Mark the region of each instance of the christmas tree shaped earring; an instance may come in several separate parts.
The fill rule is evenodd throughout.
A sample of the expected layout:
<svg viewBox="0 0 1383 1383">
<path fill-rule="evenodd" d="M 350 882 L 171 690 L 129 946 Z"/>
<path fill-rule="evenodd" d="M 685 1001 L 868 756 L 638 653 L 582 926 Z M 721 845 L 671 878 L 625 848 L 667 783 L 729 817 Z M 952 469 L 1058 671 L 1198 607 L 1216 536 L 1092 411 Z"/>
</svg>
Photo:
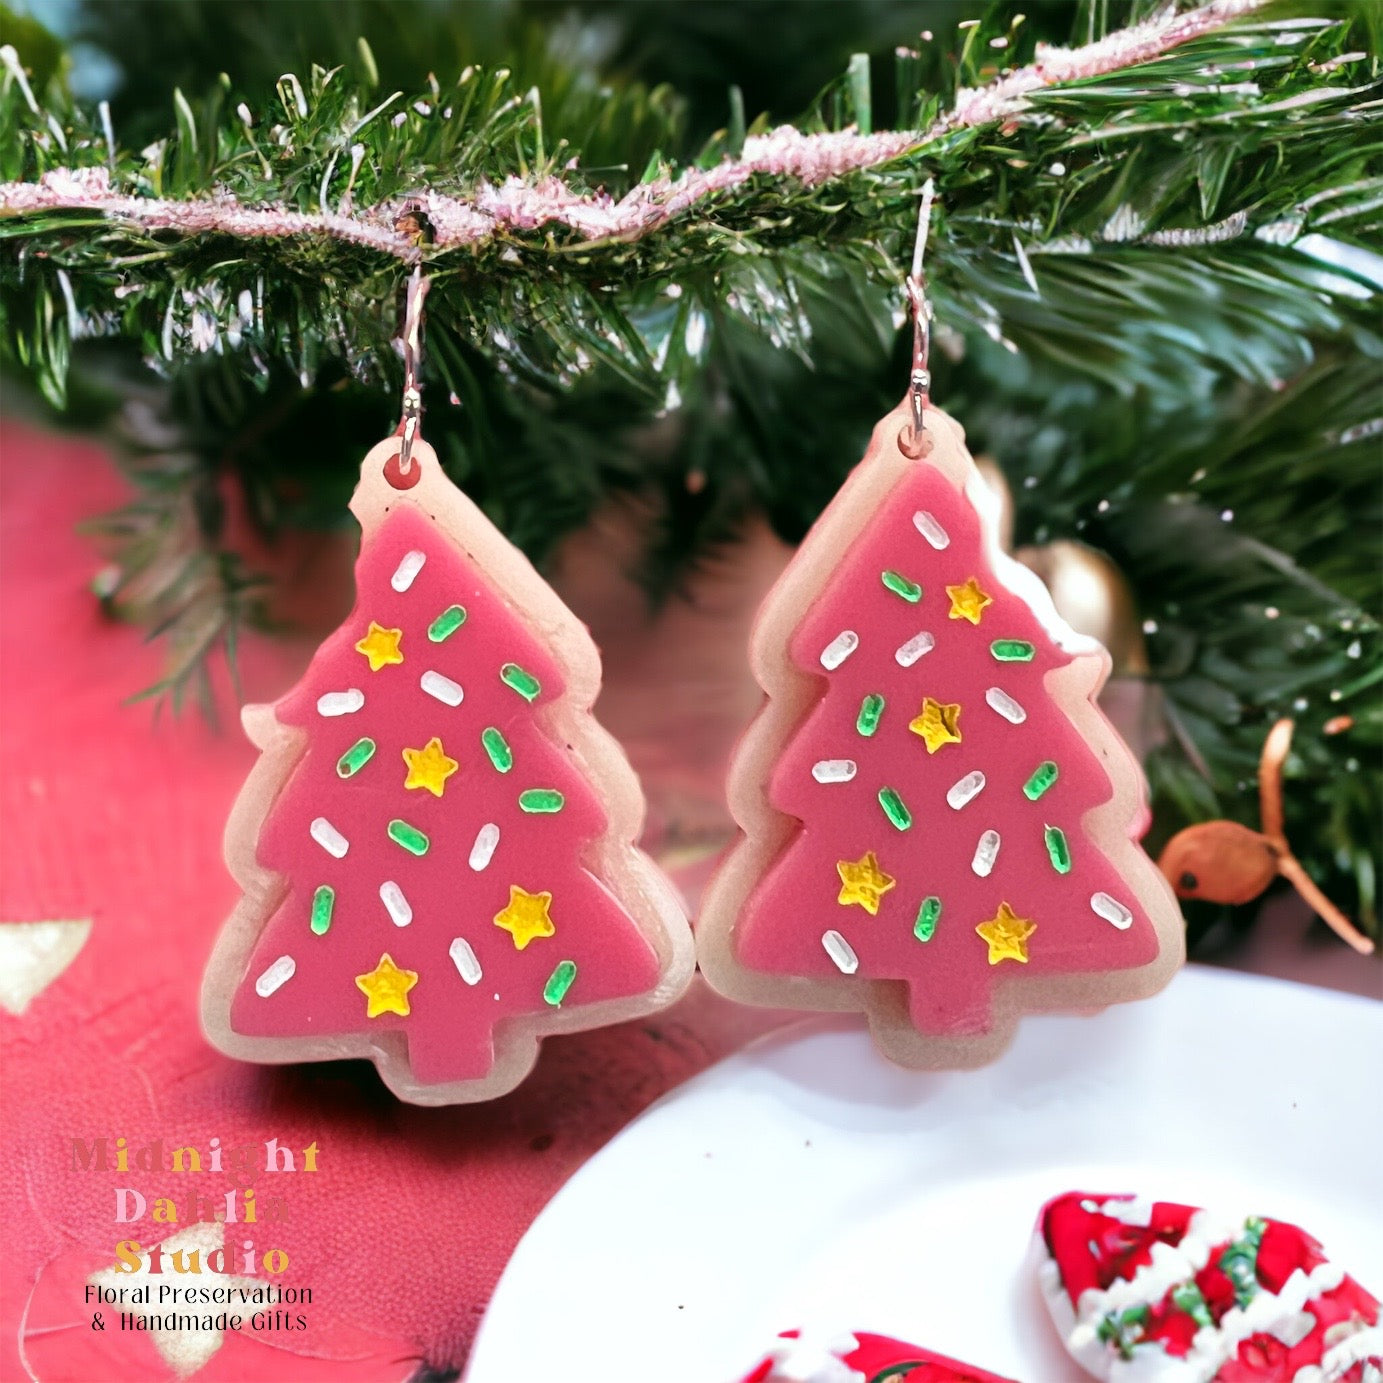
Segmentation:
<svg viewBox="0 0 1383 1383">
<path fill-rule="evenodd" d="M 301 682 L 275 705 L 246 707 L 244 727 L 262 753 L 233 810 L 227 831 L 227 861 L 244 894 L 216 943 L 203 984 L 201 1020 L 211 1042 L 233 1057 L 266 1063 L 368 1056 L 396 1095 L 418 1104 L 441 1104 L 490 1098 L 515 1086 L 533 1065 L 540 1036 L 619 1022 L 666 1006 L 684 990 L 695 967 L 689 924 L 668 880 L 633 844 L 642 820 L 643 796 L 622 751 L 589 713 L 601 680 L 599 658 L 587 631 L 525 559 L 443 473 L 435 453 L 421 438 L 417 364 L 425 280 L 419 271 L 410 282 L 404 336 L 404 419 L 398 434 L 367 452 L 351 507 L 362 529 L 355 611 L 318 650 Z"/>
<path fill-rule="evenodd" d="M 1095 703 L 1110 666 L 1105 649 L 1064 625 L 1039 579 L 1003 553 L 996 532 L 997 503 L 965 448 L 963 430 L 928 401 L 928 317 L 921 263 L 930 213 L 930 183 L 925 191 L 909 291 L 916 343 L 909 395 L 876 426 L 866 455 L 807 537 L 760 612 L 752 644 L 752 666 L 768 700 L 738 750 L 729 781 L 730 806 L 744 833 L 704 895 L 698 930 L 699 960 L 712 987 L 746 1003 L 867 1012 L 878 1046 L 909 1067 L 965 1067 L 992 1060 L 1007 1046 L 1023 1011 L 1095 1007 L 1151 995 L 1165 984 L 1185 956 L 1182 918 L 1167 883 L 1136 842 L 1148 822 L 1140 767 Z"/>
</svg>

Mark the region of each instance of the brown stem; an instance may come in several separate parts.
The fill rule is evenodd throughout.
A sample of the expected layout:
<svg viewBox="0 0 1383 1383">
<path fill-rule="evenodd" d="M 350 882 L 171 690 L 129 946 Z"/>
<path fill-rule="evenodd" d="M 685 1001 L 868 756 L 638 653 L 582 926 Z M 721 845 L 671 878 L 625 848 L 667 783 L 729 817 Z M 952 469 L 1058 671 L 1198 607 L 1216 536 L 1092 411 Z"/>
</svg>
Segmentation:
<svg viewBox="0 0 1383 1383">
<path fill-rule="evenodd" d="M 1260 822 L 1262 833 L 1267 836 L 1282 850 L 1289 853 L 1284 831 L 1284 816 L 1282 782 L 1282 770 L 1292 742 L 1294 723 L 1290 718 L 1282 718 L 1274 724 L 1265 740 L 1261 754 L 1258 775 L 1260 802 Z"/>
<path fill-rule="evenodd" d="M 1367 955 L 1374 953 L 1375 943 L 1356 929 L 1346 916 L 1322 893 L 1297 859 L 1288 851 L 1279 856 L 1277 867 L 1280 874 L 1289 881 L 1303 899 L 1337 934 L 1360 954 Z"/>
</svg>

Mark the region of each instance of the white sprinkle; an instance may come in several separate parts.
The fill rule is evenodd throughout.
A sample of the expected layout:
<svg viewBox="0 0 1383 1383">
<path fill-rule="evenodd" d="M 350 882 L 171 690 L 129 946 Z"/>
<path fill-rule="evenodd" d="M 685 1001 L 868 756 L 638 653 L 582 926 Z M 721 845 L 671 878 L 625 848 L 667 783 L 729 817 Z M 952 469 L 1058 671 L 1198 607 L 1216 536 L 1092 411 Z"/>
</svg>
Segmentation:
<svg viewBox="0 0 1383 1383">
<path fill-rule="evenodd" d="M 319 714 L 325 717 L 338 716 L 355 712 L 361 709 L 366 702 L 362 691 L 353 687 L 345 691 L 327 693 L 318 698 L 317 707 Z"/>
<path fill-rule="evenodd" d="M 294 957 L 284 954 L 268 966 L 255 982 L 256 993 L 263 998 L 268 998 L 286 983 L 295 974 L 296 966 Z"/>
<path fill-rule="evenodd" d="M 916 511 L 913 517 L 914 525 L 925 539 L 937 550 L 944 550 L 949 544 L 949 535 L 935 517 L 929 511 Z"/>
<path fill-rule="evenodd" d="M 411 906 L 397 883 L 393 881 L 388 881 L 380 886 L 379 895 L 395 925 L 401 927 L 408 925 L 413 920 L 413 912 Z"/>
<path fill-rule="evenodd" d="M 895 658 L 898 664 L 908 668 L 935 647 L 935 637 L 929 632 L 923 630 L 898 647 L 895 653 Z"/>
<path fill-rule="evenodd" d="M 976 797 L 986 786 L 986 778 L 982 771 L 976 770 L 965 775 L 950 788 L 947 794 L 948 805 L 954 809 L 959 810 Z"/>
<path fill-rule="evenodd" d="M 328 853 L 338 859 L 345 856 L 349 847 L 349 841 L 324 817 L 318 817 L 311 822 L 310 834 Z"/>
<path fill-rule="evenodd" d="M 462 687 L 455 681 L 433 670 L 428 670 L 421 676 L 420 685 L 424 692 L 450 706 L 456 706 L 462 703 L 464 695 Z"/>
<path fill-rule="evenodd" d="M 848 975 L 856 972 L 859 962 L 857 954 L 845 938 L 837 930 L 831 929 L 823 933 L 822 938 L 823 947 L 833 962 L 841 972 Z"/>
<path fill-rule="evenodd" d="M 469 864 L 471 869 L 478 872 L 484 870 L 490 862 L 500 839 L 500 827 L 494 823 L 486 823 L 478 833 L 469 856 Z"/>
<path fill-rule="evenodd" d="M 475 986 L 483 976 L 482 968 L 471 945 L 463 938 L 457 937 L 450 943 L 449 954 L 465 984 Z"/>
<path fill-rule="evenodd" d="M 412 550 L 405 555 L 400 562 L 391 579 L 391 584 L 394 590 L 401 593 L 409 589 L 426 561 L 426 554 L 420 550 Z"/>
<path fill-rule="evenodd" d="M 1132 925 L 1133 914 L 1127 907 L 1105 892 L 1097 892 L 1090 898 L 1090 906 L 1096 914 L 1120 930 L 1126 930 Z"/>
<path fill-rule="evenodd" d="M 855 650 L 859 644 L 859 637 L 853 630 L 844 630 L 824 648 L 820 656 L 821 663 L 828 670 L 834 670 L 844 662 Z"/>
<path fill-rule="evenodd" d="M 812 774 L 816 781 L 823 784 L 845 782 L 852 780 L 858 771 L 856 761 L 845 759 L 819 760 L 812 768 Z"/>
<path fill-rule="evenodd" d="M 995 686 L 986 691 L 986 702 L 995 711 L 1004 718 L 1014 724 L 1022 724 L 1026 718 L 1026 710 L 1004 691 Z"/>
<path fill-rule="evenodd" d="M 987 877 L 991 872 L 999 852 L 1001 841 L 998 831 L 991 829 L 985 831 L 979 839 L 972 861 L 972 870 L 977 876 Z"/>
</svg>

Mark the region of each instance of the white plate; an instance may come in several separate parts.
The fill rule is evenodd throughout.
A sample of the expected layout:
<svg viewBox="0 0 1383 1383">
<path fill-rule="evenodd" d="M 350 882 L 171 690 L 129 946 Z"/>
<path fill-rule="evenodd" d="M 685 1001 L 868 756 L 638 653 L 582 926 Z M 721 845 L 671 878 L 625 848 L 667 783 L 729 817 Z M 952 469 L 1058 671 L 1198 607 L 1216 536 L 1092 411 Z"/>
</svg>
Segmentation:
<svg viewBox="0 0 1383 1383">
<path fill-rule="evenodd" d="M 1083 1379 L 1056 1343 L 1026 1260 L 1036 1213 L 1047 1197 L 1075 1188 L 1237 1208 L 1300 1223 L 1322 1240 L 1328 1253 L 1376 1293 L 1383 1289 L 1383 1164 L 1366 1151 L 1383 1145 L 1383 1109 L 1375 1065 L 1383 1044 L 1383 1004 L 1306 987 L 1191 967 L 1156 999 L 1087 1017 L 1029 1017 L 1008 1055 L 982 1072 L 931 1075 L 901 1071 L 878 1057 L 861 1027 L 839 1019 L 813 1020 L 762 1040 L 664 1097 L 578 1172 L 528 1230 L 499 1283 L 472 1355 L 465 1383 L 729 1383 L 750 1369 L 779 1330 L 801 1325 L 886 1332 L 1031 1383 Z"/>
</svg>

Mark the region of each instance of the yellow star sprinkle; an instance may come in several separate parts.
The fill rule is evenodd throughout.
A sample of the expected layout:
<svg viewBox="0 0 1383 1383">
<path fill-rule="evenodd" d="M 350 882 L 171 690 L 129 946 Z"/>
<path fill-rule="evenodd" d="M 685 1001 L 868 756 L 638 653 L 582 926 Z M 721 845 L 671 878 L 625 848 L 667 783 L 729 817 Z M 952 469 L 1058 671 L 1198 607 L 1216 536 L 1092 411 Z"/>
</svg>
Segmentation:
<svg viewBox="0 0 1383 1383">
<path fill-rule="evenodd" d="M 962 737 L 958 724 L 961 708 L 960 704 L 942 704 L 930 697 L 926 697 L 919 713 L 909 724 L 909 729 L 923 739 L 929 754 L 933 754 L 943 745 L 962 742 Z"/>
<path fill-rule="evenodd" d="M 950 619 L 966 619 L 973 625 L 979 625 L 983 611 L 993 602 L 991 597 L 981 589 L 974 577 L 970 577 L 962 586 L 946 586 L 946 591 L 951 600 Z"/>
<path fill-rule="evenodd" d="M 991 966 L 1009 958 L 1025 964 L 1028 960 L 1027 939 L 1036 931 L 1036 924 L 1018 916 L 1005 901 L 1000 904 L 998 911 L 993 918 L 977 926 L 976 931 L 989 947 L 988 961 Z"/>
<path fill-rule="evenodd" d="M 532 939 L 552 936 L 556 930 L 548 911 L 553 895 L 549 892 L 530 893 L 516 885 L 511 885 L 509 903 L 494 918 L 495 925 L 509 932 L 517 949 L 523 951 Z"/>
<path fill-rule="evenodd" d="M 417 972 L 398 968 L 388 953 L 383 953 L 378 964 L 373 971 L 355 977 L 355 984 L 367 996 L 367 1018 L 373 1018 L 389 1012 L 408 1017 L 410 1011 L 408 993 L 417 984 L 419 976 Z"/>
<path fill-rule="evenodd" d="M 423 749 L 403 748 L 402 756 L 407 766 L 405 789 L 425 789 L 442 798 L 447 779 L 459 769 L 459 763 L 445 754 L 439 737 L 432 737 Z"/>
<path fill-rule="evenodd" d="M 859 861 L 842 860 L 837 862 L 836 868 L 842 882 L 842 886 L 838 895 L 838 902 L 843 905 L 858 903 L 872 916 L 877 915 L 882 895 L 894 887 L 897 881 L 880 870 L 874 851 L 867 851 Z"/>
<path fill-rule="evenodd" d="M 402 636 L 402 630 L 385 628 L 371 620 L 368 632 L 354 647 L 367 658 L 372 672 L 380 670 L 383 666 L 402 663 L 404 659 L 399 646 Z"/>
</svg>

